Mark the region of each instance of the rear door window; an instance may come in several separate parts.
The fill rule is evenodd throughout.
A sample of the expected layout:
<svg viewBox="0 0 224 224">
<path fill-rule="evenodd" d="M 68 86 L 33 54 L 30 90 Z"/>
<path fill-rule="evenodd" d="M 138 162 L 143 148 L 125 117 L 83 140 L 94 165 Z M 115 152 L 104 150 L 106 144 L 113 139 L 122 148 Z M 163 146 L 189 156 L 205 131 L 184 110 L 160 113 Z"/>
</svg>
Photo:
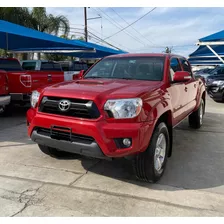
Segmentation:
<svg viewBox="0 0 224 224">
<path fill-rule="evenodd" d="M 4 59 L 0 59 L 0 70 L 11 71 L 21 71 L 23 70 L 21 64 L 20 65 L 19 61 L 15 60 Z"/>
<path fill-rule="evenodd" d="M 46 71 L 50 71 L 54 70 L 54 68 L 53 63 L 49 62 L 42 62 L 41 65 L 41 70 Z"/>
<path fill-rule="evenodd" d="M 65 71 L 71 71 L 71 68 L 69 63 L 67 63 L 63 62 L 65 63 L 60 63 L 61 65 L 62 70 Z"/>
<path fill-rule="evenodd" d="M 36 68 L 36 62 L 23 62 L 22 67 L 24 70 L 35 70 Z"/>
<path fill-rule="evenodd" d="M 57 71 L 62 71 L 61 65 L 58 63 L 53 63 L 53 65 L 54 69 L 52 70 Z"/>
</svg>

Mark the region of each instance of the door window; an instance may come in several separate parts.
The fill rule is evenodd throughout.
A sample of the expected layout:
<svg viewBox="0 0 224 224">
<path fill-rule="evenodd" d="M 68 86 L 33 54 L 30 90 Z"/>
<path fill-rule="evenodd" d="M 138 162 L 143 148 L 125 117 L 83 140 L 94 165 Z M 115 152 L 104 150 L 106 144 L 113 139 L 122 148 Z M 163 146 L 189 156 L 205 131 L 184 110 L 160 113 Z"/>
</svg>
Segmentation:
<svg viewBox="0 0 224 224">
<path fill-rule="evenodd" d="M 36 68 L 36 62 L 23 62 L 22 67 L 24 70 L 35 70 Z"/>
<path fill-rule="evenodd" d="M 181 67 L 177 58 L 172 58 L 170 62 L 170 80 L 173 81 L 173 77 L 175 72 L 177 71 L 181 71 Z"/>
<path fill-rule="evenodd" d="M 49 62 L 42 62 L 41 65 L 41 70 L 46 71 L 50 71 L 54 70 L 53 63 Z"/>
</svg>

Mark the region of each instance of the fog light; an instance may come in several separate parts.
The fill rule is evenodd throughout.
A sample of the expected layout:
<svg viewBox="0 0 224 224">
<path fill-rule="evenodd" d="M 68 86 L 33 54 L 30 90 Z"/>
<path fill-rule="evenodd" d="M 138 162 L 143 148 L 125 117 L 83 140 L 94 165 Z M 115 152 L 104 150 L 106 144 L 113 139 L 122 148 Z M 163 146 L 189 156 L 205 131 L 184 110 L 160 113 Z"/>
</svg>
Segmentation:
<svg viewBox="0 0 224 224">
<path fill-rule="evenodd" d="M 131 143 L 130 139 L 126 138 L 123 139 L 123 143 L 126 147 L 130 147 Z"/>
<path fill-rule="evenodd" d="M 118 138 L 114 139 L 116 145 L 118 149 L 123 149 L 128 148 L 132 146 L 132 138 Z"/>
</svg>

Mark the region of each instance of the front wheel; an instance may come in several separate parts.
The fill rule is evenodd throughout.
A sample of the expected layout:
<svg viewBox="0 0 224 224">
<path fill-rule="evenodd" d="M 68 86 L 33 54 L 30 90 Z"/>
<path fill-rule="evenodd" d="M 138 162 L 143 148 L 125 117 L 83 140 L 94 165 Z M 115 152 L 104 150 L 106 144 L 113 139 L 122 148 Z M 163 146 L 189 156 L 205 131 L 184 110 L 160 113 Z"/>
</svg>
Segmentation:
<svg viewBox="0 0 224 224">
<path fill-rule="evenodd" d="M 137 178 L 137 179 L 142 180 L 148 182 L 157 182 L 162 176 L 165 170 L 167 159 L 168 152 L 170 145 L 169 132 L 167 127 L 165 123 L 161 122 L 156 127 L 151 139 L 148 147 L 145 152 L 137 154 L 133 162 L 133 166 L 135 174 Z"/>
<path fill-rule="evenodd" d="M 195 129 L 199 129 L 202 125 L 203 123 L 203 119 L 205 111 L 205 106 L 204 101 L 202 98 L 201 101 L 199 108 L 194 112 L 190 115 L 189 116 L 189 126 Z"/>
</svg>

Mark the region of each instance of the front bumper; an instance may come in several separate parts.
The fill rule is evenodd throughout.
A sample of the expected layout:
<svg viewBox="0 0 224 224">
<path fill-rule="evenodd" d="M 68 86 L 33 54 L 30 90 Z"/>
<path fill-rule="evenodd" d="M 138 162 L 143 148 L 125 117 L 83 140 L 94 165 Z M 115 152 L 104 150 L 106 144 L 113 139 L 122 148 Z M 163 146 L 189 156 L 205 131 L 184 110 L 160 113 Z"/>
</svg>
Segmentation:
<svg viewBox="0 0 224 224">
<path fill-rule="evenodd" d="M 15 102 L 30 102 L 30 98 L 31 94 L 16 93 L 12 93 L 10 94 L 11 96 L 11 100 Z"/>
<path fill-rule="evenodd" d="M 56 148 L 62 151 L 65 151 L 73 153 L 79 154 L 96 158 L 104 159 L 105 157 L 98 145 L 95 141 L 91 142 L 90 144 L 87 142 L 82 142 L 84 143 L 79 142 L 67 141 L 62 140 L 58 140 L 54 139 L 49 136 L 45 136 L 38 133 L 36 129 L 32 132 L 31 139 L 38 144 L 45 145 L 49 147 Z"/>
<path fill-rule="evenodd" d="M 4 106 L 10 104 L 11 98 L 9 95 L 7 96 L 0 96 L 0 106 Z"/>
<path fill-rule="evenodd" d="M 114 157 L 123 157 L 144 151 L 147 147 L 153 131 L 154 123 L 153 121 L 149 122 L 135 123 L 109 123 L 105 120 L 93 121 L 56 116 L 51 115 L 47 115 L 43 113 L 36 113 L 36 110 L 30 109 L 27 113 L 28 134 L 34 142 L 61 150 L 79 154 L 86 155 L 97 158 Z M 89 136 L 94 139 L 91 143 L 81 142 L 78 140 L 66 140 L 54 138 L 50 135 L 37 134 L 39 133 L 35 129 L 40 127 L 52 131 L 52 127 L 58 127 L 62 130 L 63 129 L 67 129 L 71 130 L 71 134 L 85 136 Z M 132 140 L 132 145 L 128 148 L 119 148 L 116 143 L 115 139 L 122 139 L 124 138 L 128 138 Z"/>
</svg>

